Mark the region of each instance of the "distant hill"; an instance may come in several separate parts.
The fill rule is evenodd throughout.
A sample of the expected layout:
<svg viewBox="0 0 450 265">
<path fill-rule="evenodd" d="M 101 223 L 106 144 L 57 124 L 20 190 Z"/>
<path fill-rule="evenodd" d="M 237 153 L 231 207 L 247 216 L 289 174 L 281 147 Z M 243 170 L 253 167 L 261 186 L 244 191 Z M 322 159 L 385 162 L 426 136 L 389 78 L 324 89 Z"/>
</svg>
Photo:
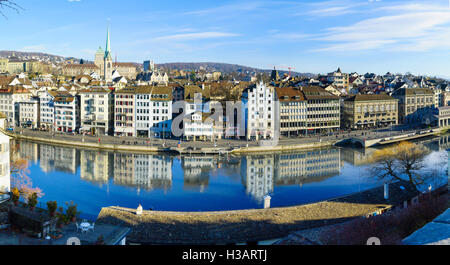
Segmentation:
<svg viewBox="0 0 450 265">
<path fill-rule="evenodd" d="M 189 62 L 187 63 L 180 62 L 176 63 L 171 63 L 157 64 L 156 67 L 163 68 L 167 70 L 192 70 L 197 71 L 201 69 L 201 68 L 208 72 L 212 72 L 217 71 L 222 72 L 228 74 L 234 72 L 240 72 L 245 74 L 264 73 L 271 73 L 272 69 L 261 69 L 250 67 L 234 64 L 207 62 L 195 63 Z M 292 72 L 292 75 L 297 76 L 306 76 L 311 77 L 317 75 L 310 73 L 304 73 Z M 285 73 L 288 73 L 288 71 L 279 70 L 279 74 L 282 75 Z"/>
<path fill-rule="evenodd" d="M 30 52 L 10 51 L 6 51 L 2 50 L 1 52 L 0 50 L 0 57 L 7 58 L 14 56 L 19 58 L 22 59 L 32 59 L 44 61 L 55 62 L 53 63 L 65 61 L 68 58 L 61 56 L 44 53 L 38 52 Z"/>
<path fill-rule="evenodd" d="M 238 72 L 246 74 L 265 73 L 271 73 L 272 69 L 260 69 L 241 65 L 233 64 L 210 62 L 201 62 L 197 63 L 189 62 L 178 62 L 174 63 L 168 63 L 158 64 L 155 66 L 168 70 L 192 70 L 197 71 L 202 68 L 209 72 L 217 71 L 228 74 L 234 72 Z M 61 56 L 38 52 L 7 51 L 3 50 L 0 53 L 0 58 L 8 58 L 14 55 L 20 59 L 29 60 L 37 60 L 55 63 L 60 63 L 72 59 L 76 62 L 80 62 L 79 58 Z M 317 74 L 292 72 L 292 76 L 303 76 L 312 77 Z M 133 63 L 140 69 L 143 67 L 141 63 Z M 287 71 L 279 70 L 279 74 L 282 75 L 289 72 Z M 85 63 L 93 63 L 92 61 L 84 60 Z"/>
</svg>

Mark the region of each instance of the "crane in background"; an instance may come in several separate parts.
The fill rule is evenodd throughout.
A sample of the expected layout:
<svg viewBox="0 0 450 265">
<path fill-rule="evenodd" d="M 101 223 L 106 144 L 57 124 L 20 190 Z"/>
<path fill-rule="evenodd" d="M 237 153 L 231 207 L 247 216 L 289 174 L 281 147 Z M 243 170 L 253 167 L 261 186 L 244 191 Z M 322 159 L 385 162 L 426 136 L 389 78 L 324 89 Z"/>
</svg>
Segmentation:
<svg viewBox="0 0 450 265">
<path fill-rule="evenodd" d="M 285 69 L 289 70 L 289 77 L 293 76 L 292 75 L 292 70 L 296 70 L 296 68 L 294 67 L 282 65 L 278 65 L 280 66 L 273 66 L 275 70 L 276 69 L 283 69 L 287 70 Z"/>
</svg>

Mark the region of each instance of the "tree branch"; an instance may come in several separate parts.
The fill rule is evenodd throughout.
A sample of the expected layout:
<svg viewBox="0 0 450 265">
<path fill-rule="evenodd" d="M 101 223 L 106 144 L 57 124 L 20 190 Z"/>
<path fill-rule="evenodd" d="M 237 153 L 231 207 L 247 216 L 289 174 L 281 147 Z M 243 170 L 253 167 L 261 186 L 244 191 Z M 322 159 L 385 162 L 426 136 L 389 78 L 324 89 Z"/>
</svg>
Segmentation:
<svg viewBox="0 0 450 265">
<path fill-rule="evenodd" d="M 18 14 L 20 10 L 23 10 L 23 8 L 12 0 L 0 0 L 0 15 L 1 15 L 6 18 L 7 18 L 4 12 L 5 9 L 10 9 L 16 11 Z"/>
</svg>

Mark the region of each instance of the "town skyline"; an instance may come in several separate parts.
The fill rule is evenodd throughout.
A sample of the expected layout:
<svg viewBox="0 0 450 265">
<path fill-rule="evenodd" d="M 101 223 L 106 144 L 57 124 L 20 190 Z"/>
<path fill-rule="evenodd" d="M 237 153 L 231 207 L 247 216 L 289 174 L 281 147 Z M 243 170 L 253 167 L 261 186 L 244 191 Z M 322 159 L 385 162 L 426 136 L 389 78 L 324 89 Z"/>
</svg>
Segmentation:
<svg viewBox="0 0 450 265">
<path fill-rule="evenodd" d="M 219 6 L 203 1 L 187 4 L 182 2 L 158 3 L 135 1 L 126 4 L 115 1 L 112 5 L 100 0 L 96 1 L 45 1 L 39 6 L 33 6 L 29 3 L 16 1 L 23 9 L 19 13 L 9 12 L 0 27 L 10 37 L 4 41 L 2 50 L 15 50 L 29 52 L 39 52 L 91 60 L 99 46 L 105 47 L 106 27 L 110 24 L 113 59 L 117 56 L 119 61 L 141 62 L 150 59 L 158 63 L 181 62 L 215 62 L 235 64 L 269 70 L 275 66 L 294 66 L 296 72 L 326 73 L 340 67 L 348 72 L 399 73 L 410 72 L 417 75 L 434 76 L 450 78 L 445 66 L 445 57 L 449 55 L 446 38 L 450 21 L 450 12 L 447 1 L 356 1 L 352 0 L 314 1 L 285 1 L 281 2 L 255 1 L 238 2 L 226 1 Z"/>
</svg>

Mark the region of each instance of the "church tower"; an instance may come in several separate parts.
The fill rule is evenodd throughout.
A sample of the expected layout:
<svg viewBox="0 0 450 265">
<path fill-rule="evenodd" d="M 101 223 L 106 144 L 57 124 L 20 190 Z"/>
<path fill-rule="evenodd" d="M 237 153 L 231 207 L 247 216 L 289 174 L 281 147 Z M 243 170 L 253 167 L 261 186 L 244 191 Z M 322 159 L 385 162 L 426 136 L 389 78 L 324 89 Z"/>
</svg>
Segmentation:
<svg viewBox="0 0 450 265">
<path fill-rule="evenodd" d="M 104 80 L 108 82 L 111 82 L 112 80 L 113 62 L 110 45 L 110 35 L 109 28 L 108 26 L 107 35 L 106 46 L 104 56 Z"/>
<path fill-rule="evenodd" d="M 99 73 L 98 71 L 99 76 L 103 77 L 104 73 L 104 56 L 105 52 L 104 51 L 100 46 L 95 55 L 94 65 L 95 64 L 99 69 Z"/>
</svg>

